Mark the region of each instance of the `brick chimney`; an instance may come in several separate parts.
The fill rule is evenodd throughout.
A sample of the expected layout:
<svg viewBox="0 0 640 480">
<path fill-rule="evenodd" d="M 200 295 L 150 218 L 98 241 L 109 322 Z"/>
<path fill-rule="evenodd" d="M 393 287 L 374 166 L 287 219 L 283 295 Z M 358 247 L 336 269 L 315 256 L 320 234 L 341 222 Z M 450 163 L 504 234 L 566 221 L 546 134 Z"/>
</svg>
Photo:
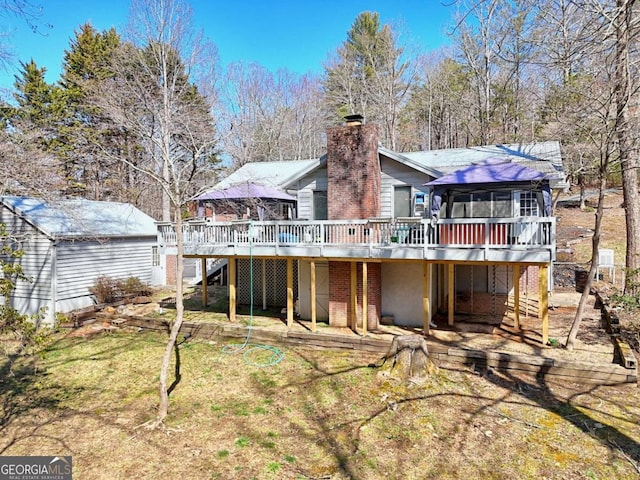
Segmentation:
<svg viewBox="0 0 640 480">
<path fill-rule="evenodd" d="M 380 216 L 381 208 L 380 203 L 381 173 L 378 155 L 379 127 L 374 124 L 362 124 L 362 116 L 356 115 L 346 117 L 346 125 L 329 129 L 327 133 L 327 163 L 328 185 L 327 192 L 328 220 L 353 219 L 363 219 Z"/>
<path fill-rule="evenodd" d="M 346 122 L 344 126 L 328 129 L 327 134 L 327 203 L 329 220 L 364 219 L 381 216 L 381 171 L 378 153 L 379 127 L 374 124 L 364 124 L 360 115 L 345 117 Z M 329 261 L 329 319 L 332 326 L 348 326 L 349 318 L 353 315 L 350 299 L 350 291 L 351 261 Z M 368 326 L 370 330 L 379 327 L 381 304 L 381 265 L 377 263 L 368 263 L 368 305 L 362 305 L 362 263 L 358 261 L 356 265 L 357 277 L 357 304 L 355 313 L 359 327 L 362 327 L 362 310 L 367 309 Z"/>
</svg>

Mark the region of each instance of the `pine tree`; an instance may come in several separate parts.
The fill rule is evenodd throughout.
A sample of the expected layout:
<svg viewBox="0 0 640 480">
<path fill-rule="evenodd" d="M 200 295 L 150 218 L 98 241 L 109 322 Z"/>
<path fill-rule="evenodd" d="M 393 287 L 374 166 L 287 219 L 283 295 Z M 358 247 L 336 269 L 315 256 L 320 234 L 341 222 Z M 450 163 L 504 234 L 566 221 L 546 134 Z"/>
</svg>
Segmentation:
<svg viewBox="0 0 640 480">
<path fill-rule="evenodd" d="M 64 104 L 63 95 L 60 89 L 54 85 L 48 84 L 45 80 L 46 68 L 39 66 L 31 59 L 28 63 L 20 62 L 21 68 L 19 75 L 15 76 L 14 86 L 16 90 L 14 96 L 16 107 L 5 110 L 5 120 L 15 128 L 20 128 L 19 124 L 29 123 L 40 128 L 44 128 L 50 131 L 53 125 L 60 120 Z M 50 135 L 42 139 L 45 145 L 51 140 Z"/>
<path fill-rule="evenodd" d="M 101 90 L 101 85 L 115 76 L 111 66 L 115 51 L 120 47 L 120 39 L 114 28 L 99 33 L 88 23 L 80 27 L 70 45 L 70 49 L 65 51 L 60 85 L 65 94 L 65 121 L 59 124 L 57 132 L 56 152 L 63 164 L 68 186 L 67 193 L 78 194 L 98 200 L 126 200 L 126 188 L 122 188 L 120 177 L 121 172 L 114 167 L 121 167 L 111 160 L 103 152 L 120 148 L 126 140 L 120 131 L 114 128 L 90 99 L 94 92 Z"/>
<path fill-rule="evenodd" d="M 339 118 L 351 114 L 362 114 L 366 121 L 374 121 L 382 125 L 384 143 L 391 148 L 395 148 L 399 114 L 402 103 L 414 78 L 410 63 L 402 61 L 403 49 L 397 46 L 394 34 L 389 25 L 381 25 L 378 13 L 372 12 L 363 12 L 355 20 L 347 35 L 347 39 L 339 49 L 336 57 L 325 68 L 324 90 L 329 107 Z"/>
</svg>

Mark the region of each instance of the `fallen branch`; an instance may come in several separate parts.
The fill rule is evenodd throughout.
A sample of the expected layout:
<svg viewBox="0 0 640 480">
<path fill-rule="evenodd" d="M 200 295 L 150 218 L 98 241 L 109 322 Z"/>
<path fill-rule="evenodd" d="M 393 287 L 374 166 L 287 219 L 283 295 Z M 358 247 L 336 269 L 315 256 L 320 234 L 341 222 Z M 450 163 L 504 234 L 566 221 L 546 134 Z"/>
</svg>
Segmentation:
<svg viewBox="0 0 640 480">
<path fill-rule="evenodd" d="M 640 464 L 638 463 L 630 456 L 619 446 L 618 446 L 616 442 L 610 439 L 609 443 L 611 443 L 616 449 L 632 466 L 636 471 L 639 475 L 640 473 Z"/>
<path fill-rule="evenodd" d="M 492 407 L 489 407 L 488 410 L 490 410 L 505 418 L 522 424 L 529 427 L 534 428 L 540 429 L 541 427 L 538 425 L 532 424 L 523 420 L 509 416 Z"/>
</svg>

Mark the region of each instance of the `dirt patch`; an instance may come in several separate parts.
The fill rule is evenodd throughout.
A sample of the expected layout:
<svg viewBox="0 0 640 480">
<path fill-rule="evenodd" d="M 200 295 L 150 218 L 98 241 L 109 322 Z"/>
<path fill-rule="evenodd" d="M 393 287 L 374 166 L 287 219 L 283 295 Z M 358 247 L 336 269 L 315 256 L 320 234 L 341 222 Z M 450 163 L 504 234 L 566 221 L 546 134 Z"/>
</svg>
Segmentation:
<svg viewBox="0 0 640 480">
<path fill-rule="evenodd" d="M 595 212 L 597 197 L 591 196 L 586 203 L 587 208 L 583 210 L 579 208 L 575 196 L 562 196 L 555 212 L 558 218 L 557 226 L 558 264 L 554 266 L 554 285 L 564 288 L 574 288 L 579 291 L 584 284 L 592 254 L 591 238 L 595 222 Z M 610 294 L 616 291 L 620 292 L 624 285 L 624 262 L 626 251 L 626 238 L 625 211 L 623 207 L 623 197 L 621 189 L 613 189 L 608 191 L 605 197 L 605 212 L 602 225 L 601 247 L 614 250 L 615 278 L 612 271 L 604 271 L 595 288 L 606 291 Z M 632 348 L 636 357 L 640 360 L 640 326 L 638 322 L 638 312 L 619 310 L 621 325 L 621 336 Z M 569 197 L 571 201 L 562 200 Z"/>
<path fill-rule="evenodd" d="M 586 208 L 581 210 L 576 201 L 565 201 L 566 198 L 576 198 L 571 193 L 561 196 L 554 213 L 557 217 L 556 232 L 560 262 L 572 262 L 579 265 L 586 265 L 591 259 L 591 239 L 595 225 L 595 210 L 597 206 L 597 197 L 590 195 L 586 202 Z M 624 257 L 626 245 L 625 212 L 622 207 L 623 198 L 621 189 L 610 189 L 605 196 L 604 213 L 600 247 L 613 249 L 616 261 L 621 267 L 624 263 Z"/>
</svg>

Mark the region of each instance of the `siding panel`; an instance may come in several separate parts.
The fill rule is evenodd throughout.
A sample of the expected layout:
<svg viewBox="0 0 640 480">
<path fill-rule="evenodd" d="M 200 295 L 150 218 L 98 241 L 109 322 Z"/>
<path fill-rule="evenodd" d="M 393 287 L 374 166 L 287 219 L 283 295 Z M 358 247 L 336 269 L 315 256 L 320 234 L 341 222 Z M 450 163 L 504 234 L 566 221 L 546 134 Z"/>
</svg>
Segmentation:
<svg viewBox="0 0 640 480">
<path fill-rule="evenodd" d="M 411 186 L 414 194 L 418 191 L 424 192 L 428 192 L 428 187 L 422 185 L 434 179 L 428 175 L 423 174 L 394 160 L 382 157 L 381 165 L 382 171 L 381 210 L 381 216 L 386 217 L 393 217 L 394 208 L 393 203 L 393 194 L 395 186 Z M 424 199 L 428 204 L 428 199 Z"/>
<path fill-rule="evenodd" d="M 96 279 L 101 276 L 119 279 L 123 279 L 134 276 L 146 283 L 151 283 L 152 246 L 156 243 L 148 240 L 140 239 L 136 240 L 112 240 L 104 242 L 91 241 L 85 242 L 61 242 L 58 247 L 57 255 L 58 289 L 58 300 L 62 301 L 89 295 L 89 288 L 94 285 Z"/>
<path fill-rule="evenodd" d="M 52 244 L 49 238 L 22 218 L 13 214 L 9 209 L 4 206 L 0 209 L 0 223 L 3 223 L 14 242 L 14 248 L 21 248 L 25 253 L 18 261 L 25 275 L 31 281 L 18 281 L 15 289 L 11 297 L 11 305 L 22 313 L 30 315 L 36 314 L 43 308 L 48 308 L 48 318 L 52 320 L 51 269 L 51 258 Z"/>
<path fill-rule="evenodd" d="M 298 200 L 298 218 L 305 219 L 313 219 L 313 191 L 327 191 L 327 172 L 326 168 L 319 168 L 310 175 L 304 178 L 297 186 L 298 190 L 297 198 Z"/>
</svg>

